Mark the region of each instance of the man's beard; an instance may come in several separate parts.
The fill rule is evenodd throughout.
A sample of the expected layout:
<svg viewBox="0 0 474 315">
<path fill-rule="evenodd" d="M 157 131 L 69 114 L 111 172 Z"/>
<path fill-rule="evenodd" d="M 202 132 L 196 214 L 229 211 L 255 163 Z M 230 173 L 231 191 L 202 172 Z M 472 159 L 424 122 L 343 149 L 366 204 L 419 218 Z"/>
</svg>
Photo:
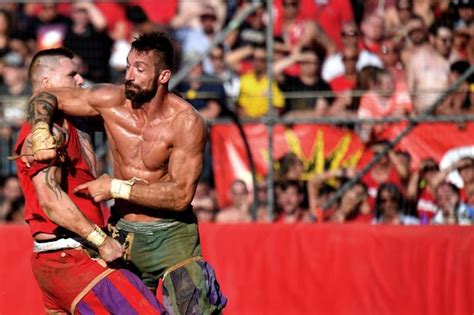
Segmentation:
<svg viewBox="0 0 474 315">
<path fill-rule="evenodd" d="M 157 93 L 158 85 L 157 78 L 154 78 L 152 86 L 150 90 L 143 89 L 129 81 L 125 81 L 125 95 L 127 99 L 131 100 L 133 107 L 141 107 L 145 103 L 150 102 Z M 133 87 L 135 89 L 129 89 Z"/>
</svg>

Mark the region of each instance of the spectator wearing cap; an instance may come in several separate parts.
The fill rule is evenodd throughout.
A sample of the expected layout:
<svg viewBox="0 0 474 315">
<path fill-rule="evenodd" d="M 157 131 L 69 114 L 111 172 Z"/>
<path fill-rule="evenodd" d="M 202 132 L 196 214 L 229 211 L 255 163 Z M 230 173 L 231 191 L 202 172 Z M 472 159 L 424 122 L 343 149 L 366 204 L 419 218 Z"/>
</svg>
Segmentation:
<svg viewBox="0 0 474 315">
<path fill-rule="evenodd" d="M 181 52 L 183 56 L 201 55 L 209 48 L 214 37 L 218 29 L 217 26 L 217 18 L 214 7 L 206 4 L 199 13 L 199 19 L 200 23 L 199 27 L 183 27 L 176 30 L 175 34 L 181 48 Z M 205 72 L 211 72 L 212 67 L 208 58 L 206 58 L 203 64 Z"/>
<path fill-rule="evenodd" d="M 2 75 L 3 79 L 3 83 L 0 87 L 0 95 L 16 96 L 27 95 L 31 94 L 31 89 L 28 84 L 27 71 L 23 57 L 19 53 L 11 52 L 2 57 L 3 65 Z"/>
</svg>

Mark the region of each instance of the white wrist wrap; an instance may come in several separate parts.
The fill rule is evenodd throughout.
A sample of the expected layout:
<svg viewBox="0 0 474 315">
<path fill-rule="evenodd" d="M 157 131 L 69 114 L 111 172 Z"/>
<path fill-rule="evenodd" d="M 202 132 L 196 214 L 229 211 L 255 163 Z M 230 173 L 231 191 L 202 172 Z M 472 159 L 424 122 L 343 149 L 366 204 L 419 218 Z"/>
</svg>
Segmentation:
<svg viewBox="0 0 474 315">
<path fill-rule="evenodd" d="M 116 199 L 118 198 L 128 200 L 130 199 L 131 189 L 135 182 L 134 180 L 130 180 L 126 181 L 117 179 L 112 179 L 111 184 L 110 193 L 111 191 L 111 196 Z"/>
<path fill-rule="evenodd" d="M 92 231 L 87 235 L 86 240 L 95 246 L 98 247 L 102 246 L 105 243 L 107 236 L 104 231 L 103 231 L 96 225 L 95 225 Z"/>
</svg>

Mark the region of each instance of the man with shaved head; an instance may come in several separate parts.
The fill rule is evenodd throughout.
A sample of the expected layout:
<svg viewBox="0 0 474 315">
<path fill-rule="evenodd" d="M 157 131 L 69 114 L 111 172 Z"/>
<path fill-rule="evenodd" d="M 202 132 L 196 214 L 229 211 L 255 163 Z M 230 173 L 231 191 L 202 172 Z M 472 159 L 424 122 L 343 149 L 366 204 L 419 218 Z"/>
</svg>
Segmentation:
<svg viewBox="0 0 474 315">
<path fill-rule="evenodd" d="M 36 147 L 32 140 L 41 135 L 48 126 L 35 126 L 31 135 L 32 126 L 28 123 L 23 124 L 15 148 L 15 153 L 23 158 L 17 159 L 18 177 L 25 196 L 25 218 L 34 239 L 34 252 L 32 258 L 33 272 L 43 294 L 43 301 L 47 314 L 96 314 L 100 313 L 127 314 L 160 314 L 164 309 L 140 279 L 130 271 L 108 267 L 106 262 L 112 262 L 121 257 L 123 252 L 122 245 L 102 231 L 107 216 L 102 212 L 100 204 L 88 198 L 73 194 L 74 188 L 95 178 L 94 156 L 90 142 L 63 115 L 55 115 L 52 128 L 56 144 L 60 149 L 58 158 L 45 163 L 36 161 L 31 158 Z M 70 51 L 62 48 L 39 51 L 34 57 L 29 68 L 29 77 L 34 91 L 50 87 L 81 87 L 84 81 L 72 59 L 73 55 Z M 47 102 L 48 94 L 34 96 L 30 102 Z"/>
</svg>

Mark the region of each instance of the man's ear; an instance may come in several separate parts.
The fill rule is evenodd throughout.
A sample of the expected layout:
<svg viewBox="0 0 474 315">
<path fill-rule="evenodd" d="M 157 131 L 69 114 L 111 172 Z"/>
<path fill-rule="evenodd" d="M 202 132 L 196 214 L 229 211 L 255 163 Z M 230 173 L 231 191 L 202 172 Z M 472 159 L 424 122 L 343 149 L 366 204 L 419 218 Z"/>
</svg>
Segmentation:
<svg viewBox="0 0 474 315">
<path fill-rule="evenodd" d="M 167 70 L 162 70 L 159 75 L 159 82 L 162 84 L 166 84 L 170 80 L 171 74 L 171 70 Z"/>
<path fill-rule="evenodd" d="M 41 89 L 50 88 L 51 86 L 51 85 L 48 78 L 47 77 L 43 77 L 40 82 L 40 87 Z"/>
</svg>

